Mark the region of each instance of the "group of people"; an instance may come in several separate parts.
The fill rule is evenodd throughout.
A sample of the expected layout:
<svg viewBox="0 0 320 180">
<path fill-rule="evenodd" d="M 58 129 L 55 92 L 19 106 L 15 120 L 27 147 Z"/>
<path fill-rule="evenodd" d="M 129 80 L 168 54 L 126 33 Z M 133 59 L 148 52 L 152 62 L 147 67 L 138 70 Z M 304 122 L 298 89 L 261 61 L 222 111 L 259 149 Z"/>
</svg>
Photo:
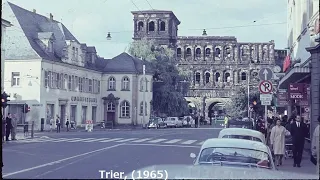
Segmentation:
<svg viewBox="0 0 320 180">
<path fill-rule="evenodd" d="M 301 167 L 301 163 L 304 147 L 305 142 L 305 138 L 308 137 L 309 129 L 307 125 L 303 122 L 301 116 L 298 115 L 289 119 L 290 120 L 286 122 L 279 120 L 281 119 L 276 119 L 275 125 L 271 126 L 271 131 L 269 137 L 271 149 L 272 149 L 275 156 L 275 161 L 277 166 L 282 165 L 282 159 L 285 153 L 286 147 L 286 137 L 291 137 L 292 143 L 292 152 L 294 162 L 293 163 L 293 167 Z M 315 130 L 312 137 L 312 156 L 317 158 L 317 172 L 319 172 L 319 124 Z M 320 117 L 318 117 L 318 121 L 320 122 Z"/>
<path fill-rule="evenodd" d="M 56 115 L 55 126 L 56 124 L 56 132 L 59 133 L 60 133 L 61 129 L 61 121 L 59 115 Z M 52 131 L 54 127 L 53 124 L 54 124 L 54 120 L 52 118 L 50 121 L 50 130 Z M 69 126 L 70 124 L 69 119 L 67 119 L 65 124 L 67 129 L 68 132 L 69 130 Z"/>
<path fill-rule="evenodd" d="M 17 119 L 15 115 L 11 115 L 11 113 L 8 113 L 7 117 L 4 119 L 2 119 L 2 139 L 4 143 L 4 137 L 6 141 L 10 141 L 9 137 L 10 137 L 11 134 L 11 140 L 17 140 L 16 137 L 17 121 Z"/>
</svg>

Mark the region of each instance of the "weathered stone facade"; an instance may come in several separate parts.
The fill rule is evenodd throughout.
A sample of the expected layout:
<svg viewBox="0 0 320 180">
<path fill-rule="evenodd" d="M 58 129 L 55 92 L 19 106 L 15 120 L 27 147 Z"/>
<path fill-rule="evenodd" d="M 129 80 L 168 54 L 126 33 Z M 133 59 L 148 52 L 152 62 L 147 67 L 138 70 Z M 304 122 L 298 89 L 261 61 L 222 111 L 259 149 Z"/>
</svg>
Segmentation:
<svg viewBox="0 0 320 180">
<path fill-rule="evenodd" d="M 180 69 L 189 75 L 190 84 L 190 89 L 188 93 L 188 100 L 200 105 L 198 108 L 202 109 L 202 114 L 207 111 L 206 105 L 223 101 L 224 104 L 231 95 L 235 93 L 237 88 L 241 86 L 247 86 L 249 80 L 251 85 L 256 86 L 259 81 L 258 76 L 259 70 L 263 67 L 268 67 L 273 68 L 275 64 L 275 46 L 274 41 L 260 43 L 248 42 L 249 43 L 238 42 L 236 37 L 230 36 L 178 36 L 178 26 L 180 22 L 172 11 L 141 11 L 132 13 L 134 16 L 134 40 L 138 40 L 144 37 L 155 40 L 158 45 L 166 45 L 175 49 L 177 61 Z"/>
</svg>

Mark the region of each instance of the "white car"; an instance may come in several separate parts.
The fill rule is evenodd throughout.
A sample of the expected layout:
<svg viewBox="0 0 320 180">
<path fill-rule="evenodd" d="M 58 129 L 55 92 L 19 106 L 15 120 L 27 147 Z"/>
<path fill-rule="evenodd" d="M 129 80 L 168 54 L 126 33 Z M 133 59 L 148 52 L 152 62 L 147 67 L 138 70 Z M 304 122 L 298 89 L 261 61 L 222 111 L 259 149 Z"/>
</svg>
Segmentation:
<svg viewBox="0 0 320 180">
<path fill-rule="evenodd" d="M 264 136 L 261 132 L 254 130 L 242 128 L 227 128 L 222 130 L 221 130 L 219 134 L 218 138 L 227 138 L 244 139 L 251 140 L 261 142 L 265 144 L 266 144 L 265 135 Z"/>
<path fill-rule="evenodd" d="M 249 168 L 260 168 L 272 170 L 276 170 L 272 157 L 270 149 L 264 144 L 260 142 L 248 140 L 239 139 L 217 138 L 212 138 L 214 139 L 209 139 L 204 142 L 202 146 L 198 155 L 191 153 L 190 157 L 195 159 L 194 161 L 194 165 L 214 165 Z"/>
<path fill-rule="evenodd" d="M 182 127 L 183 125 L 182 121 L 177 118 L 179 117 L 167 117 L 165 121 L 165 123 L 167 126 L 168 127 Z"/>
</svg>

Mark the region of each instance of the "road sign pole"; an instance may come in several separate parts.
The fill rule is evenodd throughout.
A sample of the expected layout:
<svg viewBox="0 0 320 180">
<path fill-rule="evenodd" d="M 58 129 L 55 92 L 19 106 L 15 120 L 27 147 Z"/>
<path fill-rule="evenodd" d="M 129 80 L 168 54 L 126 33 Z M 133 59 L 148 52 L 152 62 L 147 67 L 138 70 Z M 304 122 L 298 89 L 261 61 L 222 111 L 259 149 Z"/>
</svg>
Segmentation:
<svg viewBox="0 0 320 180">
<path fill-rule="evenodd" d="M 265 129 L 267 130 L 268 125 L 267 120 L 267 105 L 265 105 Z"/>
</svg>

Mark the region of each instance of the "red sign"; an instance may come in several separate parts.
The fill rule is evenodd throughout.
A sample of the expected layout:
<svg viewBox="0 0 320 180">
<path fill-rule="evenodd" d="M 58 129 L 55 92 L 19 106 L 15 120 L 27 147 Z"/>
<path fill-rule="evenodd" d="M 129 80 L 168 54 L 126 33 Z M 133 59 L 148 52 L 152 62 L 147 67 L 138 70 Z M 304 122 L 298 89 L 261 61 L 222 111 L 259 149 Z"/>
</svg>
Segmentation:
<svg viewBox="0 0 320 180">
<path fill-rule="evenodd" d="M 286 56 L 286 57 L 283 64 L 283 72 L 285 72 L 289 69 L 291 64 L 291 60 L 290 56 Z"/>
<path fill-rule="evenodd" d="M 289 99 L 308 100 L 307 99 L 307 93 L 306 84 L 300 83 L 291 83 L 289 86 L 288 90 L 289 94 Z"/>
<path fill-rule="evenodd" d="M 288 98 L 288 93 L 286 92 L 279 92 L 277 95 L 277 106 L 287 106 L 289 105 Z"/>
<path fill-rule="evenodd" d="M 92 124 L 92 120 L 86 120 L 86 124 Z"/>
<path fill-rule="evenodd" d="M 271 82 L 269 81 L 261 81 L 259 85 L 259 87 L 260 93 L 264 94 L 268 94 L 272 93 L 273 86 Z"/>
</svg>

